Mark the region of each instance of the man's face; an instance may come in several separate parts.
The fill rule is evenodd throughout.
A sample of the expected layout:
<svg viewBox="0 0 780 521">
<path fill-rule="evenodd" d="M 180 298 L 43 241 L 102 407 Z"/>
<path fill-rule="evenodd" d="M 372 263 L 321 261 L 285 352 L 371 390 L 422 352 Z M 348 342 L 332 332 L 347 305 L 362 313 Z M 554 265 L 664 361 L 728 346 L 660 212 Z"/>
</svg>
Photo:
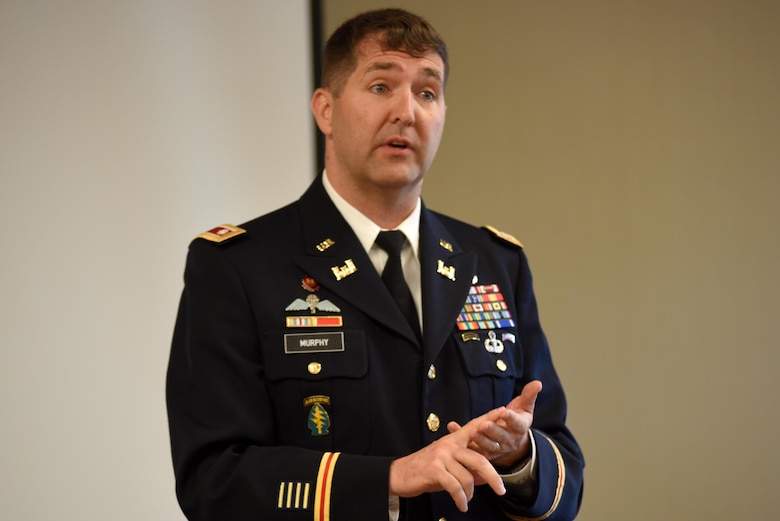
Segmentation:
<svg viewBox="0 0 780 521">
<path fill-rule="evenodd" d="M 444 100 L 444 66 L 441 57 L 433 52 L 417 58 L 401 51 L 384 50 L 374 39 L 368 38 L 358 47 L 356 67 L 347 80 L 337 98 L 327 91 L 322 94 L 323 109 L 318 112 L 316 92 L 313 106 L 318 123 L 329 142 L 326 162 L 329 178 L 339 180 L 355 190 L 393 189 L 419 186 L 437 151 L 444 127 L 446 107 Z"/>
</svg>

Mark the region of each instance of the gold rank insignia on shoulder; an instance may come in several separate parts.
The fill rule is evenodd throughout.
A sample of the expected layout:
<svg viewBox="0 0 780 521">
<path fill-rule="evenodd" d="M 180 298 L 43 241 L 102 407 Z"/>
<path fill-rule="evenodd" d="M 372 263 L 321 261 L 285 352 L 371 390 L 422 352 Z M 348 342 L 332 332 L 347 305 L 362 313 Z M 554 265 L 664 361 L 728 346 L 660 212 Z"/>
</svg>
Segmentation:
<svg viewBox="0 0 780 521">
<path fill-rule="evenodd" d="M 246 233 L 246 230 L 229 224 L 223 224 L 198 235 L 196 238 L 202 238 L 211 242 L 220 243 Z"/>
<path fill-rule="evenodd" d="M 511 235 L 507 233 L 501 231 L 492 226 L 484 226 L 483 228 L 489 231 L 498 237 L 505 241 L 509 243 L 517 246 L 523 248 L 522 243 L 518 239 Z"/>
</svg>

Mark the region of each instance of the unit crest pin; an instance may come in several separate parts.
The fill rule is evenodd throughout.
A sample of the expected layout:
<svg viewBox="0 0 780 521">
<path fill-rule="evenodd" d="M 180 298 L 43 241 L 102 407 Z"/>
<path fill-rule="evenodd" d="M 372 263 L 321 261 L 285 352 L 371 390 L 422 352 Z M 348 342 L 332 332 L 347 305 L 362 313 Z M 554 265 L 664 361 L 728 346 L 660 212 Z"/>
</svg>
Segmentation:
<svg viewBox="0 0 780 521">
<path fill-rule="evenodd" d="M 312 277 L 308 275 L 304 275 L 302 281 L 302 288 L 307 291 L 311 292 L 315 292 L 321 289 L 319 283 Z"/>
</svg>

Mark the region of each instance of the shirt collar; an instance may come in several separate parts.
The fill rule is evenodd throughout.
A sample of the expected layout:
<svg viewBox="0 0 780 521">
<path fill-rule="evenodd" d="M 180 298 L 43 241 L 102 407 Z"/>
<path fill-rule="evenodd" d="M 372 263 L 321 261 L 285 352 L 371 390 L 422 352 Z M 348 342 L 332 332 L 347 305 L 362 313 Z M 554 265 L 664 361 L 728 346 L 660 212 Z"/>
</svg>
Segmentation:
<svg viewBox="0 0 780 521">
<path fill-rule="evenodd" d="M 328 180 L 327 174 L 324 170 L 322 177 L 324 188 L 338 210 L 353 230 L 364 249 L 367 253 L 374 243 L 378 234 L 382 229 L 338 194 Z M 418 252 L 419 244 L 419 228 L 421 209 L 421 204 L 419 196 L 411 214 L 394 229 L 402 231 L 411 245 L 415 257 L 419 258 Z"/>
</svg>

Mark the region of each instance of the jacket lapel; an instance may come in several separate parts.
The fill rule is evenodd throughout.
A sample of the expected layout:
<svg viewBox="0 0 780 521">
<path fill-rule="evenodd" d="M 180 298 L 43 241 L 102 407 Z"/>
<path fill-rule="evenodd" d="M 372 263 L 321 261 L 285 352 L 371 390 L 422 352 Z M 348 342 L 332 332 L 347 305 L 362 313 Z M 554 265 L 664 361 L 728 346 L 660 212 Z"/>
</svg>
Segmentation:
<svg viewBox="0 0 780 521">
<path fill-rule="evenodd" d="M 423 208 L 421 216 L 420 253 L 423 304 L 424 338 L 424 354 L 425 368 L 431 364 L 453 330 L 453 326 L 467 298 L 473 277 L 476 273 L 477 257 L 474 252 L 463 251 L 449 232 L 433 212 Z"/>
<path fill-rule="evenodd" d="M 387 327 L 403 335 L 416 344 L 416 336 L 393 299 L 354 233 L 325 192 L 319 177 L 299 200 L 305 254 L 295 256 L 295 262 L 320 285 Z M 345 327 L 351 327 L 345 322 Z"/>
</svg>

